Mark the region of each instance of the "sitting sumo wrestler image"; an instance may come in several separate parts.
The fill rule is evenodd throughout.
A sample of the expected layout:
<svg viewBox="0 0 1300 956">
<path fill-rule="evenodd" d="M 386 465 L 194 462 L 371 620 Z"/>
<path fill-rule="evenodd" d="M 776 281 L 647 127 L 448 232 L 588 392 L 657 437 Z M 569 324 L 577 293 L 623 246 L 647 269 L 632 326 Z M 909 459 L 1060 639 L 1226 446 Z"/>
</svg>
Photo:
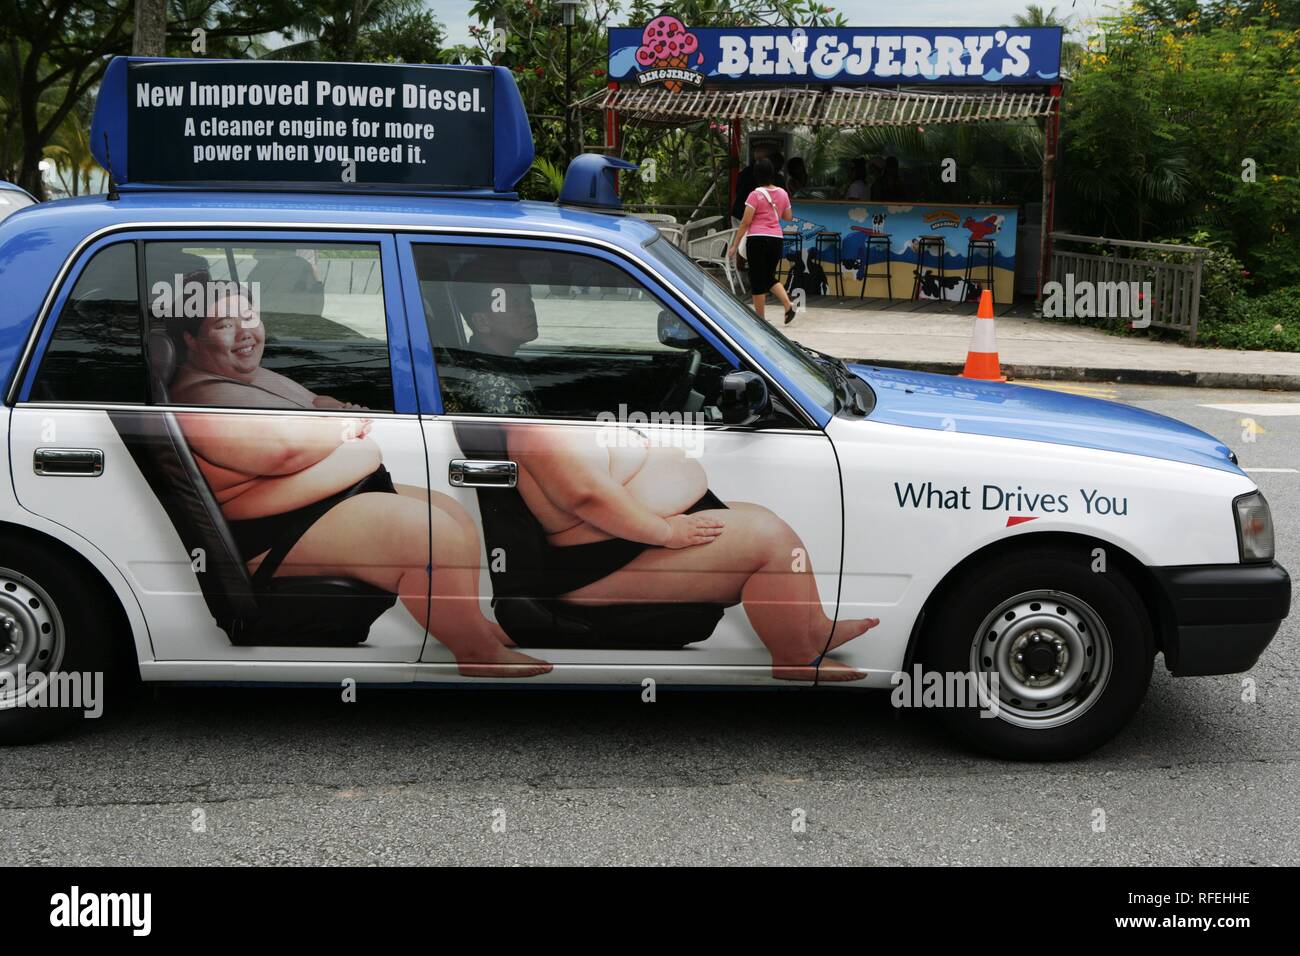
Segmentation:
<svg viewBox="0 0 1300 956">
<path fill-rule="evenodd" d="M 790 680 L 858 680 L 866 674 L 822 655 L 858 637 L 880 622 L 874 618 L 833 622 L 824 612 L 812 569 L 792 570 L 791 557 L 804 543 L 783 519 L 762 505 L 742 501 L 722 502 L 709 490 L 705 468 L 678 448 L 656 447 L 633 431 L 618 441 L 594 441 L 594 430 L 542 424 L 505 423 L 508 457 L 518 465 L 518 491 L 546 534 L 545 568 L 550 596 L 569 603 L 610 605 L 651 602 L 685 602 L 743 606 L 751 626 L 771 655 L 773 677 Z M 517 350 L 538 337 L 537 314 L 529 285 L 517 274 L 504 274 L 499 262 L 485 256 L 470 260 L 457 272 L 452 294 L 472 333 L 456 375 L 443 378 L 445 412 L 537 418 L 540 410 Z"/>
<path fill-rule="evenodd" d="M 244 296 L 233 290 L 202 317 L 167 319 L 167 331 L 181 359 L 167 392 L 176 405 L 348 411 L 356 416 L 176 414 L 180 427 L 228 523 L 251 575 L 273 549 L 288 550 L 274 575 L 338 575 L 354 577 L 397 595 L 416 622 L 452 652 L 464 677 L 531 677 L 551 671 L 551 665 L 521 653 L 500 627 L 483 615 L 478 604 L 479 542 L 475 525 L 465 509 L 449 496 L 417 487 L 393 484 L 363 408 L 321 395 L 262 365 L 267 333 L 259 314 Z"/>
</svg>

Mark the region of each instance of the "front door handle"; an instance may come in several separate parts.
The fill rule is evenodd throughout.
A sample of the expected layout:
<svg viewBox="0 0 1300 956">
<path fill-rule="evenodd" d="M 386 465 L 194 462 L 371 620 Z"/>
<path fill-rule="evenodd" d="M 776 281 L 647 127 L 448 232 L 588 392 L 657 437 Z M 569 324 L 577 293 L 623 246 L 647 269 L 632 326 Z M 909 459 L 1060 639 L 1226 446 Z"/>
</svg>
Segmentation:
<svg viewBox="0 0 1300 956">
<path fill-rule="evenodd" d="M 449 483 L 455 487 L 511 488 L 517 487 L 518 467 L 514 461 L 474 460 L 457 459 L 449 461 Z"/>
<path fill-rule="evenodd" d="M 102 474 L 104 469 L 104 454 L 102 450 L 81 448 L 56 448 L 42 447 L 34 450 L 33 465 L 35 474 L 42 476 L 73 476 L 96 477 Z"/>
</svg>

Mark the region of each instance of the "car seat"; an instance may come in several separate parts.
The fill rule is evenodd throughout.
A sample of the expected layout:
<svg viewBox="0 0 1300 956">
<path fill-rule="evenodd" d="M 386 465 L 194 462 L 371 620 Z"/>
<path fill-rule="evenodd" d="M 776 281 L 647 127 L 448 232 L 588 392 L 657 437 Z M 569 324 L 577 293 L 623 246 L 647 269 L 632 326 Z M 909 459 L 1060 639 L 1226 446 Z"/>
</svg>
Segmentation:
<svg viewBox="0 0 1300 956">
<path fill-rule="evenodd" d="M 587 606 L 559 600 L 549 583 L 545 557 L 549 546 L 543 529 L 516 488 L 476 488 L 487 555 L 504 555 L 504 562 L 489 561 L 493 592 L 492 604 L 499 624 L 516 644 L 524 648 L 587 648 L 673 650 L 710 638 L 727 605 L 698 603 L 657 603 Z M 453 427 L 463 454 L 470 459 L 504 460 L 507 456 L 504 428 L 498 424 L 486 422 L 459 422 Z"/>
<path fill-rule="evenodd" d="M 481 517 L 483 540 L 487 555 L 505 555 L 504 566 L 488 561 L 493 590 L 492 604 L 499 624 L 519 647 L 577 649 L 592 648 L 674 650 L 709 638 L 723 615 L 726 605 L 666 603 L 614 605 L 581 605 L 559 600 L 546 579 L 546 533 L 515 488 L 476 488 Z M 420 263 L 421 293 L 440 383 L 455 382 L 462 370 L 456 356 L 466 347 L 465 326 L 450 291 L 449 272 L 441 260 L 430 256 Z M 453 428 L 463 455 L 468 459 L 503 460 L 508 457 L 504 430 L 499 424 L 484 422 L 458 422 Z"/>
<path fill-rule="evenodd" d="M 394 594 L 353 578 L 330 576 L 274 576 L 257 585 L 250 576 L 220 508 L 172 412 L 156 408 L 135 410 L 115 409 L 108 413 L 122 440 L 171 521 L 191 558 L 201 548 L 203 567 L 196 575 L 204 598 L 218 626 L 236 646 L 353 646 L 365 643 L 372 623 L 397 602 Z M 175 373 L 176 351 L 170 337 L 156 331 L 149 336 L 149 357 L 154 401 L 167 402 L 166 388 Z"/>
</svg>

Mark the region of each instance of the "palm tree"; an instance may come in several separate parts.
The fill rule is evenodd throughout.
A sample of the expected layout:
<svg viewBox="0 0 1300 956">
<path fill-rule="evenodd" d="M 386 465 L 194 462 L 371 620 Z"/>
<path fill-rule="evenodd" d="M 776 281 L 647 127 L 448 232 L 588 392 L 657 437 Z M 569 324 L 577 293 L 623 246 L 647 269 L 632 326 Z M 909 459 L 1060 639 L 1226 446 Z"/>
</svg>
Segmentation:
<svg viewBox="0 0 1300 956">
<path fill-rule="evenodd" d="M 62 192 L 70 196 L 89 194 L 97 180 L 104 175 L 91 150 L 90 127 L 95 99 L 88 94 L 78 101 L 54 132 L 49 143 L 43 150 L 43 157 L 52 163 Z"/>
<path fill-rule="evenodd" d="M 1046 10 L 1041 6 L 1034 4 L 1029 4 L 1024 14 L 1017 14 L 1013 16 L 1013 21 L 1016 26 L 1028 28 L 1060 26 L 1067 26 L 1070 16 L 1061 21 L 1057 16 L 1057 9 L 1054 5 L 1050 10 Z"/>
<path fill-rule="evenodd" d="M 1055 6 L 1048 9 L 1036 4 L 1029 4 L 1024 13 L 1013 15 L 1013 21 L 1016 26 L 1027 28 L 1061 27 L 1064 34 L 1068 34 L 1075 25 L 1073 15 L 1059 17 Z M 1083 45 L 1073 40 L 1063 39 L 1061 55 L 1063 73 L 1070 73 L 1078 63 L 1084 50 Z"/>
</svg>

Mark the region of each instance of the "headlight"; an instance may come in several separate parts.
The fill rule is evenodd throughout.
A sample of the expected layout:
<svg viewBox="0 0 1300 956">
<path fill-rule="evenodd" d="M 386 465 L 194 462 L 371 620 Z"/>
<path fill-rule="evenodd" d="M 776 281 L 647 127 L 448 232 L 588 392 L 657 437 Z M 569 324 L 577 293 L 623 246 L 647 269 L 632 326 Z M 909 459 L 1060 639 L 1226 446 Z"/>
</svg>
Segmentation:
<svg viewBox="0 0 1300 956">
<path fill-rule="evenodd" d="M 1243 562 L 1254 562 L 1271 561 L 1274 557 L 1274 536 L 1270 510 L 1263 494 L 1257 491 L 1234 499 L 1237 523 L 1240 555 Z"/>
</svg>

